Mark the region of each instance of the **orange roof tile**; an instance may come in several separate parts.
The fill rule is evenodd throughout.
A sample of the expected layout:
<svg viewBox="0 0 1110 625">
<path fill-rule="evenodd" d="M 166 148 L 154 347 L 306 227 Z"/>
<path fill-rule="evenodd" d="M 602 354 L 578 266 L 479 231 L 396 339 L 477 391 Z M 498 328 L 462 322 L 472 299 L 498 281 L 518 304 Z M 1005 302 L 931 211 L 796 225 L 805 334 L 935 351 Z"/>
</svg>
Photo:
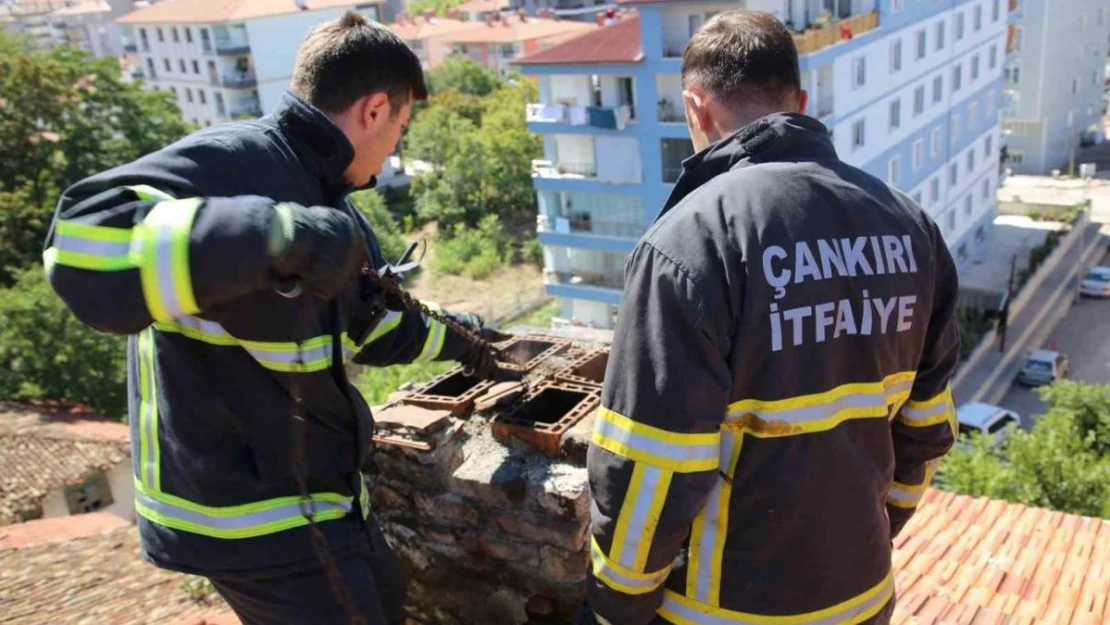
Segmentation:
<svg viewBox="0 0 1110 625">
<path fill-rule="evenodd" d="M 640 20 L 637 14 L 612 24 L 602 27 L 517 60 L 516 64 L 579 64 L 630 63 L 639 62 L 643 57 L 640 32 Z"/>
<path fill-rule="evenodd" d="M 490 22 L 478 22 L 479 28 L 465 30 L 441 37 L 443 40 L 455 43 L 504 43 L 556 38 L 560 39 L 573 37 L 582 33 L 599 29 L 596 25 L 589 23 L 529 17 L 523 20 L 515 16 Z"/>
<path fill-rule="evenodd" d="M 426 18 L 422 16 L 410 18 L 406 21 L 402 21 L 389 24 L 388 28 L 399 37 L 407 41 L 421 40 L 450 34 L 473 29 L 486 27 L 482 22 L 467 21 L 439 18 Z"/>
<path fill-rule="evenodd" d="M 42 544 L 62 542 L 78 538 L 99 535 L 118 528 L 130 525 L 130 522 L 116 515 L 106 512 L 94 512 L 85 514 L 45 519 L 37 519 L 12 525 L 0 526 L 0 550 L 25 547 Z"/>
<path fill-rule="evenodd" d="M 497 12 L 510 6 L 509 0 L 469 0 L 455 7 L 455 10 L 465 13 L 470 13 L 477 12 L 481 13 L 490 12 Z"/>
<path fill-rule="evenodd" d="M 1110 624 L 1110 521 L 1085 517 L 929 489 L 919 510 L 893 544 L 898 602 L 891 625 L 987 624 L 1050 623 L 1058 625 Z"/>
<path fill-rule="evenodd" d="M 186 624 L 206 623 L 228 625 L 238 625 L 222 598 L 203 585 L 190 586 L 197 578 L 157 568 L 145 561 L 140 554 L 138 533 L 134 525 L 97 535 L 56 543 L 0 551 L 0 586 L 3 590 L 3 621 L 26 625 L 52 625 L 62 623 L 109 623 L 113 625 L 144 625 L 153 623 Z"/>
<path fill-rule="evenodd" d="M 301 12 L 294 0 L 163 0 L 147 7 L 129 13 L 117 19 L 117 23 L 128 24 L 183 23 L 219 23 Z M 308 11 L 332 8 L 349 7 L 354 8 L 356 2 L 352 0 L 304 0 Z M 367 0 L 372 3 L 379 3 L 384 0 Z"/>
<path fill-rule="evenodd" d="M 54 16 L 80 15 L 111 12 L 111 7 L 103 0 L 87 0 L 77 4 L 53 11 Z"/>
</svg>

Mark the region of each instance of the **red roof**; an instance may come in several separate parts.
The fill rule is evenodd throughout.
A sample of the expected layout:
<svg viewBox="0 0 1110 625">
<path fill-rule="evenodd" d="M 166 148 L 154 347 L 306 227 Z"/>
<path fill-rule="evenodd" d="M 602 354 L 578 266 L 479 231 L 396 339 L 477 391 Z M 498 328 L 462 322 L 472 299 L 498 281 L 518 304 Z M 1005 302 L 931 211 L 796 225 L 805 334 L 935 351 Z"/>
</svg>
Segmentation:
<svg viewBox="0 0 1110 625">
<path fill-rule="evenodd" d="M 85 514 L 34 520 L 0 527 L 0 551 L 8 549 L 68 541 L 77 538 L 99 535 L 131 524 L 127 520 L 107 512 L 93 512 Z"/>
<path fill-rule="evenodd" d="M 632 63 L 639 62 L 643 57 L 640 33 L 640 20 L 637 14 L 612 24 L 516 60 L 516 64 L 581 64 Z"/>
<path fill-rule="evenodd" d="M 971 625 L 1097 625 L 1110 623 L 1110 520 L 1084 517 L 999 501 L 928 490 L 917 513 L 896 540 L 893 560 L 898 598 L 892 625 L 966 624 Z"/>
</svg>

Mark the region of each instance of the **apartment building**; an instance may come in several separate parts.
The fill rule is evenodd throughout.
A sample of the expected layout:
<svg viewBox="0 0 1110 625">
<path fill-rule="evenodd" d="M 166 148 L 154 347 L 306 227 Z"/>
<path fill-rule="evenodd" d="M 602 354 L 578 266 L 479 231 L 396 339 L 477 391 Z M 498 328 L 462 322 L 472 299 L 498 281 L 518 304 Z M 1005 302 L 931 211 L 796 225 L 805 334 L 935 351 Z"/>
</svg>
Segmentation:
<svg viewBox="0 0 1110 625">
<path fill-rule="evenodd" d="M 141 5 L 133 0 L 83 0 L 76 4 L 54 11 L 52 15 L 55 32 L 55 43 L 69 45 L 85 51 L 97 58 L 125 56 L 125 52 L 121 26 L 114 20 L 133 11 L 139 6 L 147 6 L 148 2 L 141 0 Z"/>
<path fill-rule="evenodd" d="M 810 114 L 828 126 L 840 157 L 910 194 L 935 217 L 961 265 L 982 254 L 996 211 L 995 191 L 999 180 L 1001 90 L 1009 7 L 1005 0 L 780 0 L 706 1 L 621 2 L 638 10 L 615 24 L 520 60 L 521 71 L 539 81 L 540 102 L 527 107 L 529 129 L 544 136 L 544 160 L 534 163 L 534 179 L 539 202 L 539 238 L 544 247 L 547 291 L 561 298 L 563 318 L 599 327 L 611 327 L 619 303 L 625 257 L 653 220 L 693 150 L 685 126 L 680 81 L 681 54 L 692 33 L 718 11 L 741 7 L 771 12 L 793 28 L 799 53 L 803 87 L 810 92 Z"/>
<path fill-rule="evenodd" d="M 481 26 L 481 22 L 458 19 L 455 15 L 444 18 L 437 17 L 430 11 L 421 16 L 401 15 L 392 23 L 388 25 L 391 31 L 404 40 L 420 59 L 422 67 L 426 70 L 436 67 L 452 52 L 452 43 L 444 37 L 460 32 L 474 29 Z"/>
<path fill-rule="evenodd" d="M 1007 64 L 1005 70 L 1005 95 L 1003 127 L 1008 139 L 1009 167 L 1021 174 L 1047 174 L 1056 168 L 1068 172 L 1075 152 L 1084 138 L 1102 130 L 1103 98 L 1106 83 L 1107 41 L 1110 36 L 1110 0 L 1010 0 L 1011 5 L 1023 18 L 1012 26 L 1007 41 Z"/>
<path fill-rule="evenodd" d="M 6 0 L 0 3 L 0 27 L 11 33 L 28 37 L 34 46 L 40 49 L 47 49 L 55 46 L 58 42 L 52 15 L 56 11 L 76 4 L 76 0 Z"/>
<path fill-rule="evenodd" d="M 464 55 L 481 65 L 503 75 L 514 69 L 511 65 L 513 61 L 525 55 L 535 53 L 588 32 L 597 30 L 597 26 L 590 23 L 528 16 L 524 11 L 504 15 L 488 14 L 472 28 L 459 31 L 443 36 L 442 40 L 451 46 L 452 52 Z"/>
<path fill-rule="evenodd" d="M 274 110 L 288 86 L 297 50 L 309 30 L 320 23 L 337 18 L 348 9 L 355 9 L 378 21 L 380 0 L 167 0 L 122 16 L 116 21 L 123 26 L 126 49 L 139 55 L 142 74 L 150 88 L 172 91 L 186 120 L 205 126 L 241 117 L 256 117 Z"/>
</svg>

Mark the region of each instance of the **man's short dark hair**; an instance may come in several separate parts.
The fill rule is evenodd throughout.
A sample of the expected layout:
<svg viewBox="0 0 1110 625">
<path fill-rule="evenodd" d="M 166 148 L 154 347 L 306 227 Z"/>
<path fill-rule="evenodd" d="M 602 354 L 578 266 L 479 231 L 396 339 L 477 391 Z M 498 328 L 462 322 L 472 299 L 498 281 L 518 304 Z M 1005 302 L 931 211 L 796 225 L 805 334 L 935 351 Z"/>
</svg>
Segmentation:
<svg viewBox="0 0 1110 625">
<path fill-rule="evenodd" d="M 394 112 L 411 99 L 420 100 L 427 98 L 427 90 L 419 58 L 400 38 L 383 26 L 369 21 L 357 12 L 349 11 L 336 20 L 322 24 L 311 30 L 298 51 L 291 82 L 292 91 L 322 111 L 333 114 L 344 112 L 361 98 L 372 93 L 385 92 L 388 96 Z"/>
<path fill-rule="evenodd" d="M 717 99 L 743 109 L 752 106 L 776 108 L 784 105 L 788 97 L 798 94 L 801 88 L 798 55 L 791 33 L 783 23 L 769 13 L 740 9 L 721 13 L 711 19 L 692 36 L 684 52 L 681 73 L 683 88 L 698 86 Z"/>
</svg>

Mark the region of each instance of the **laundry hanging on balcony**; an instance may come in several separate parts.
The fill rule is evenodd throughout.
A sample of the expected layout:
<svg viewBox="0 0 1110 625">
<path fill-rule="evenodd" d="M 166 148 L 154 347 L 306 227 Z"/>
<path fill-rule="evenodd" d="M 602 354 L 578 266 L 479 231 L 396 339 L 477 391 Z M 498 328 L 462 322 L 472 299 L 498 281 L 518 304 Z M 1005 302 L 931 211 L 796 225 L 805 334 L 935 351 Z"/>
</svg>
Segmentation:
<svg viewBox="0 0 1110 625">
<path fill-rule="evenodd" d="M 573 106 L 568 109 L 569 121 L 571 125 L 586 125 L 590 123 L 589 113 L 586 106 Z"/>
<path fill-rule="evenodd" d="M 589 124 L 595 127 L 607 129 L 617 129 L 617 117 L 614 109 L 599 107 L 589 107 Z"/>
</svg>

